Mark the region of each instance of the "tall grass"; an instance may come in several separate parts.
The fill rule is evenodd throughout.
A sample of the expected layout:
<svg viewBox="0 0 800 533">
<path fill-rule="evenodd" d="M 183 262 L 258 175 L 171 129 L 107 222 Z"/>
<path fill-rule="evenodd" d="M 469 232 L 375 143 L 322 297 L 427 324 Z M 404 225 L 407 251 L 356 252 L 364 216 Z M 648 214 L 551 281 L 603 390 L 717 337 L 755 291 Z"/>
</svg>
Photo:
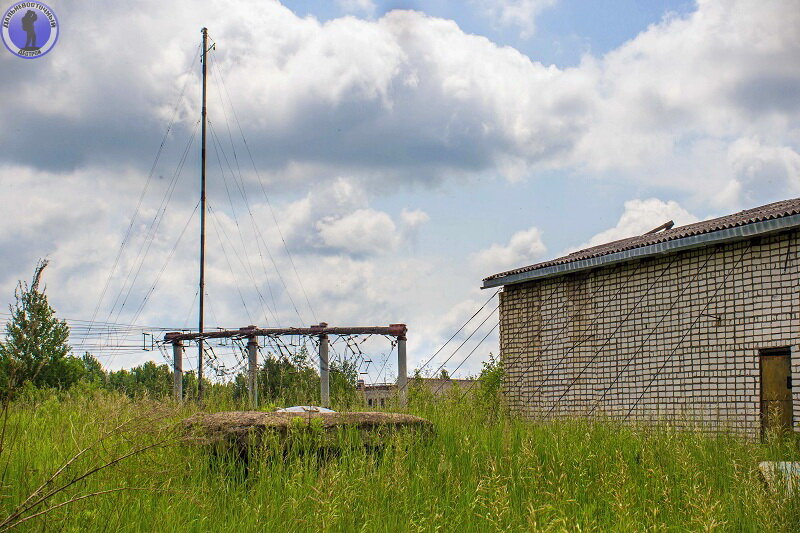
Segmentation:
<svg viewBox="0 0 800 533">
<path fill-rule="evenodd" d="M 234 458 L 214 457 L 199 447 L 185 445 L 172 438 L 171 427 L 197 408 L 141 399 L 131 400 L 118 394 L 77 392 L 23 399 L 10 408 L 6 449 L 0 457 L 0 513 L 3 519 L 64 464 L 82 450 L 86 451 L 58 476 L 62 484 L 126 454 L 148 448 L 70 485 L 46 502 L 51 506 L 88 494 L 111 491 L 79 500 L 20 524 L 20 529 L 75 531 L 350 531 L 406 531 L 583 530 L 622 531 L 665 530 L 800 531 L 800 497 L 772 491 L 761 483 L 756 464 L 763 459 L 799 460 L 796 442 L 776 439 L 761 444 L 726 435 L 713 436 L 664 428 L 640 428 L 607 422 L 558 421 L 534 423 L 503 415 L 474 395 L 464 401 L 416 399 L 408 410 L 434 421 L 437 433 L 424 440 L 410 434 L 397 434 L 381 452 L 343 445 L 340 455 L 326 457 L 302 452 L 302 446 L 285 456 L 269 452 L 252 459 L 247 470 Z M 218 398 L 207 410 L 236 407 L 228 399 Z"/>
</svg>

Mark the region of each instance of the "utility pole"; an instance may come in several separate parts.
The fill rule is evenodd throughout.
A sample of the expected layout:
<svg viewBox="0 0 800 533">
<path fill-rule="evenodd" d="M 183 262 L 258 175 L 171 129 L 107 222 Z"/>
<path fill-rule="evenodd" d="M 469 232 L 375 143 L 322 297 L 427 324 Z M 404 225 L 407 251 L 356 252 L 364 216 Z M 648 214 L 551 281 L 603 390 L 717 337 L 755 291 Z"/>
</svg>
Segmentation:
<svg viewBox="0 0 800 533">
<path fill-rule="evenodd" d="M 205 230 L 206 194 L 206 124 L 207 120 L 206 101 L 208 34 L 207 28 L 203 27 L 202 32 L 202 52 L 201 56 L 202 72 L 201 146 L 201 177 L 200 220 L 200 262 L 199 285 L 199 319 L 198 330 L 201 335 L 204 331 L 204 310 Z M 198 401 L 202 403 L 204 390 L 203 381 L 204 341 L 201 336 L 198 340 Z"/>
<path fill-rule="evenodd" d="M 398 363 L 398 370 L 397 385 L 400 395 L 400 404 L 405 407 L 407 403 L 407 391 L 408 381 L 407 360 L 406 343 L 407 341 L 405 332 L 397 337 Z"/>
<path fill-rule="evenodd" d="M 251 409 L 258 409 L 258 351 L 259 345 L 257 336 L 253 335 L 247 337 L 248 369 L 248 396 Z M 258 329 L 252 325 L 241 330 L 241 331 Z"/>
<path fill-rule="evenodd" d="M 184 347 L 182 341 L 177 341 L 172 344 L 173 348 L 173 392 L 175 400 L 178 402 L 182 401 L 183 395 L 182 391 L 183 369 L 183 355 Z"/>
<path fill-rule="evenodd" d="M 321 406 L 325 408 L 330 408 L 331 404 L 330 402 L 329 365 L 329 338 L 327 334 L 319 335 L 319 349 L 320 371 L 320 392 Z"/>
<path fill-rule="evenodd" d="M 329 361 L 329 338 L 326 330 L 329 324 L 322 322 L 317 325 L 311 326 L 310 331 L 318 333 L 319 346 L 319 350 L 318 354 L 319 358 L 320 384 L 320 405 L 326 408 L 330 407 Z"/>
</svg>

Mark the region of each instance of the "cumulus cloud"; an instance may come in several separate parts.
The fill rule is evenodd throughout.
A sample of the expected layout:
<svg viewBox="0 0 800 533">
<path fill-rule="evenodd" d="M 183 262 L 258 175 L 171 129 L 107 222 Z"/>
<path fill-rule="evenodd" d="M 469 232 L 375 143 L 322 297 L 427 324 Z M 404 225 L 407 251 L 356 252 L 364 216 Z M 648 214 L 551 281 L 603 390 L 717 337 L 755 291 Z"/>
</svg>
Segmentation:
<svg viewBox="0 0 800 533">
<path fill-rule="evenodd" d="M 280 208 L 278 216 L 284 236 L 295 250 L 313 249 L 317 243 L 317 235 L 312 230 L 319 220 L 334 220 L 358 210 L 368 208 L 369 204 L 368 196 L 364 188 L 351 178 L 339 177 L 332 180 L 324 182 L 312 189 L 303 197 Z M 275 227 L 270 231 L 274 239 L 279 237 Z M 266 211 L 261 216 L 271 216 Z"/>
<path fill-rule="evenodd" d="M 455 171 L 473 171 L 496 167 L 519 169 L 556 159 L 573 145 L 586 117 L 584 75 L 578 71 L 565 72 L 535 63 L 514 49 L 497 46 L 484 37 L 466 34 L 453 22 L 410 11 L 392 11 L 373 22 L 348 17 L 323 23 L 297 16 L 277 2 L 264 3 L 256 13 L 247 2 L 233 2 L 215 14 L 211 34 L 218 46 L 212 54 L 211 118 L 220 125 L 224 119 L 218 95 L 230 95 L 238 109 L 237 116 L 251 144 L 259 147 L 255 157 L 265 174 L 284 172 L 293 164 L 320 164 L 364 173 L 378 170 L 416 181 L 438 179 Z M 57 57 L 29 75 L 14 58 L 1 58 L 8 74 L 0 84 L 5 103 L 0 114 L 10 135 L 4 136 L 0 157 L 20 163 L 62 170 L 101 160 L 136 162 L 151 150 L 170 108 L 151 104 L 171 101 L 187 80 L 179 74 L 191 63 L 193 49 L 172 21 L 180 20 L 183 27 L 201 26 L 205 10 L 183 3 L 140 5 L 140 9 L 159 17 L 130 19 L 127 5 L 109 4 L 103 24 L 124 20 L 130 31 L 141 36 L 137 52 L 119 51 L 112 40 L 97 39 L 89 43 L 65 35 Z M 197 95 L 190 90 L 188 103 L 181 108 L 175 134 L 186 134 L 196 121 Z M 64 25 L 81 25 L 86 31 L 101 34 L 94 21 L 79 18 L 79 10 L 65 13 Z M 32 76 L 30 91 L 20 92 L 11 80 Z M 52 146 L 45 156 L 27 148 L 33 144 Z M 64 139 L 93 139 L 80 145 L 64 144 Z M 307 182 L 317 176 L 302 173 L 294 176 Z M 163 35 L 182 35 L 164 41 Z"/>
<path fill-rule="evenodd" d="M 128 250 L 122 255 L 111 293 L 118 290 L 133 267 L 181 151 L 188 146 L 193 161 L 197 146 L 186 145 L 198 119 L 197 62 L 189 72 L 201 25 L 213 19 L 209 116 L 230 160 L 219 165 L 241 182 L 211 180 L 209 225 L 211 308 L 223 319 L 242 324 L 246 319 L 240 300 L 246 300 L 251 314 L 286 324 L 312 320 L 303 293 L 308 292 L 318 314 L 332 322 L 407 320 L 428 338 L 438 338 L 444 312 L 474 283 L 463 259 L 434 254 L 400 260 L 388 253 L 414 241 L 433 221 L 413 204 L 398 214 L 376 208 L 372 199 L 401 187 L 435 186 L 452 179 L 467 187 L 476 176 L 511 180 L 536 179 L 554 169 L 629 184 L 637 191 L 656 185 L 660 193 L 721 210 L 797 194 L 799 179 L 800 12 L 791 1 L 701 0 L 692 14 L 667 17 L 603 57 L 587 56 L 574 68 L 541 65 L 516 50 L 464 32 L 455 22 L 412 11 L 394 10 L 373 21 L 348 16 L 326 22 L 296 15 L 276 1 L 141 1 L 133 18 L 129 2 L 105 2 L 103 18 L 89 16 L 80 4 L 58 11 L 62 25 L 82 32 L 65 32 L 45 61 L 23 61 L 0 53 L 0 121 L 0 179 L 3 183 L 0 258 L 6 295 L 41 255 L 51 254 L 51 296 L 61 311 L 86 319 L 97 301 L 137 198 L 178 95 L 187 87 Z M 143 266 L 129 300 L 143 299 L 188 220 L 191 224 L 140 320 L 172 325 L 175 315 L 188 316 L 196 282 L 195 182 L 182 179 L 149 252 L 159 260 Z M 541 260 L 546 249 L 535 226 L 474 255 L 470 264 L 484 275 Z M 586 245 L 640 233 L 672 218 L 679 224 L 696 219 L 678 204 L 651 199 L 628 202 L 617 226 L 591 239 Z M 553 2 L 511 0 L 492 4 L 496 22 L 534 32 L 536 15 Z M 123 27 L 137 37 L 137 47 L 121 47 L 107 27 Z M 247 137 L 257 172 L 237 136 L 239 124 Z M 369 16 L 371 2 L 355 1 L 349 7 Z M 230 122 L 239 158 L 228 145 L 226 119 Z M 259 176 L 272 199 L 271 208 L 262 192 Z M 211 166 L 219 163 L 211 145 Z"/>
<path fill-rule="evenodd" d="M 728 147 L 728 163 L 734 174 L 734 181 L 733 185 L 736 189 L 745 191 L 744 198 L 745 203 L 753 204 L 761 200 L 759 192 L 762 188 L 781 191 L 796 196 L 800 193 L 800 154 L 789 146 L 764 145 L 758 138 L 739 138 Z"/>
<path fill-rule="evenodd" d="M 342 10 L 348 13 L 353 13 L 362 14 L 370 16 L 374 14 L 376 8 L 375 3 L 371 0 L 335 0 Z"/>
<path fill-rule="evenodd" d="M 362 209 L 338 218 L 328 217 L 317 222 L 316 226 L 324 245 L 335 249 L 357 254 L 361 253 L 370 254 L 375 254 L 395 249 L 399 240 L 396 225 L 388 214 L 371 209 Z"/>
<path fill-rule="evenodd" d="M 531 228 L 515 233 L 507 244 L 493 244 L 489 247 L 474 254 L 472 258 L 472 263 L 476 269 L 488 275 L 492 273 L 530 264 L 541 258 L 546 251 L 546 247 L 543 242 L 540 229 L 536 227 Z"/>
<path fill-rule="evenodd" d="M 545 9 L 554 5 L 557 0 L 471 0 L 475 3 L 478 4 L 482 11 L 492 18 L 498 25 L 503 26 L 515 27 L 519 29 L 523 38 L 528 38 L 532 36 L 536 27 L 535 20 L 539 13 Z"/>
<path fill-rule="evenodd" d="M 636 199 L 625 202 L 623 212 L 616 225 L 595 235 L 587 242 L 568 251 L 573 251 L 622 239 L 643 234 L 671 220 L 678 226 L 692 223 L 698 221 L 698 219 L 674 201 L 663 201 L 655 198 Z"/>
<path fill-rule="evenodd" d="M 270 245 L 280 247 L 286 242 L 293 252 L 302 254 L 339 253 L 358 255 L 378 255 L 396 250 L 400 245 L 414 241 L 419 229 L 430 218 L 423 210 L 402 209 L 397 221 L 388 213 L 370 207 L 368 194 L 359 182 L 351 178 L 341 177 L 324 183 L 308 192 L 304 197 L 274 209 L 278 223 L 264 229 L 263 234 Z M 257 218 L 271 220 L 272 214 L 266 205 L 262 203 L 255 208 Z"/>
<path fill-rule="evenodd" d="M 400 214 L 400 218 L 402 225 L 402 230 L 403 240 L 410 244 L 416 244 L 420 228 L 430 220 L 430 216 L 424 211 L 420 209 L 416 209 L 412 210 L 408 209 L 403 209 Z"/>
<path fill-rule="evenodd" d="M 488 171 L 511 180 L 523 179 L 540 169 L 574 169 L 601 178 L 610 175 L 649 185 L 664 184 L 700 198 L 725 190 L 728 195 L 714 200 L 721 206 L 732 206 L 764 189 L 741 177 L 727 151 L 738 141 L 752 139 L 778 150 L 798 152 L 800 65 L 793 59 L 800 55 L 800 13 L 790 0 L 769 2 L 704 0 L 686 17 L 669 16 L 603 57 L 586 56 L 578 67 L 562 69 L 537 63 L 515 50 L 462 31 L 454 22 L 398 9 L 372 21 L 346 17 L 322 23 L 312 17 L 300 18 L 278 2 L 265 2 L 256 9 L 245 0 L 201 6 L 180 1 L 168 4 L 148 0 L 138 8 L 154 17 L 130 18 L 128 4 L 108 3 L 102 24 L 123 24 L 140 37 L 135 50 L 120 50 L 113 39 L 84 40 L 65 34 L 55 55 L 36 69 L 7 55 L 0 60 L 7 75 L 0 82 L 2 132 L 0 156 L 4 161 L 59 171 L 110 161 L 144 167 L 172 101 L 188 78 L 180 75 L 192 58 L 191 36 L 183 30 L 213 18 L 211 33 L 218 46 L 212 54 L 211 117 L 221 129 L 225 118 L 220 95 L 231 96 L 265 181 L 300 187 L 320 180 L 320 174 L 348 174 L 381 182 L 432 182 Z M 544 0 L 509 0 L 486 3 L 501 22 L 530 21 L 551 2 Z M 173 135 L 186 137 L 196 121 L 197 91 L 189 91 Z M 75 9 L 63 13 L 64 23 L 100 36 L 99 22 Z M 16 79 L 28 79 L 27 91 L 17 91 Z M 47 154 L 29 147 L 48 145 Z"/>
<path fill-rule="evenodd" d="M 669 186 L 714 200 L 720 190 L 727 191 L 727 196 L 717 203 L 732 207 L 741 201 L 739 194 L 764 197 L 763 188 L 751 183 L 732 194 L 738 170 L 732 166 L 728 151 L 738 140 L 759 137 L 769 146 L 796 151 L 797 137 L 793 130 L 800 115 L 800 64 L 792 59 L 800 52 L 800 38 L 794 29 L 800 25 L 800 12 L 789 2 L 772 1 L 764 3 L 743 0 L 732 2 L 699 1 L 696 11 L 684 17 L 667 17 L 601 59 L 586 57 L 580 70 L 595 72 L 594 121 L 575 149 L 576 162 L 589 172 L 623 174 L 636 181 Z"/>
<path fill-rule="evenodd" d="M 400 228 L 388 213 L 368 208 L 358 210 L 339 216 L 326 216 L 315 223 L 322 246 L 338 252 L 356 255 L 377 255 L 395 251 L 403 243 L 414 241 L 420 226 L 430 219 L 423 210 L 403 210 L 400 215 Z"/>
</svg>

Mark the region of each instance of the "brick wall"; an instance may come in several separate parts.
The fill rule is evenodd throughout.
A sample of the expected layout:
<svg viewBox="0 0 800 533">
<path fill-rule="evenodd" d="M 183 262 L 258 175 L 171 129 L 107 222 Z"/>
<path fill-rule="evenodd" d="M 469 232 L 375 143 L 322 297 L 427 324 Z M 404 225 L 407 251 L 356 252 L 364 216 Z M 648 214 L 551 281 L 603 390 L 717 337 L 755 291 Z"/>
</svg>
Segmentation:
<svg viewBox="0 0 800 533">
<path fill-rule="evenodd" d="M 798 316 L 798 249 L 800 233 L 795 231 L 748 241 L 688 251 L 505 287 L 501 295 L 501 353 L 507 370 L 506 393 L 513 408 L 531 416 L 606 415 L 634 420 L 668 418 L 680 425 L 701 422 L 706 429 L 727 428 L 757 436 L 759 429 L 759 349 L 791 345 L 793 381 L 800 384 L 800 320 Z M 800 387 L 794 387 L 795 429 L 800 429 Z"/>
</svg>

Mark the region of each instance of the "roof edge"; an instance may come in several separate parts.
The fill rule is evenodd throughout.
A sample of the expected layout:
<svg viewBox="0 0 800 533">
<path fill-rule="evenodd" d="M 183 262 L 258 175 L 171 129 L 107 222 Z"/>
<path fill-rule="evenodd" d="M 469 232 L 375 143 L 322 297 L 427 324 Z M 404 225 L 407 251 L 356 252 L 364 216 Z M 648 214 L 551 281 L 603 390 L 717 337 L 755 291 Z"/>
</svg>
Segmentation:
<svg viewBox="0 0 800 533">
<path fill-rule="evenodd" d="M 524 272 L 520 272 L 497 278 L 484 280 L 482 289 L 521 283 L 610 265 L 647 257 L 667 254 L 690 249 L 737 241 L 800 227 L 800 214 L 761 221 L 725 229 L 680 238 L 582 260 L 554 265 Z"/>
</svg>

